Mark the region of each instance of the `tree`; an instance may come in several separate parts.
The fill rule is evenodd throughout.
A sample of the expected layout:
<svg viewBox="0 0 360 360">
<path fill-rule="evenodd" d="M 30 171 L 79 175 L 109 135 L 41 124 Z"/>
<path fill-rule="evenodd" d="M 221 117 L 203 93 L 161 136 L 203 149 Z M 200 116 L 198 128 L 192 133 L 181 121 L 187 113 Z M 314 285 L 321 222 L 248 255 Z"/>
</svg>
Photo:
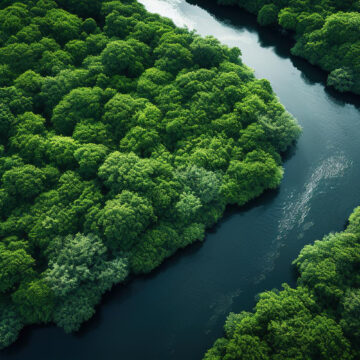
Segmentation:
<svg viewBox="0 0 360 360">
<path fill-rule="evenodd" d="M 106 202 L 105 206 L 100 212 L 98 222 L 103 229 L 106 240 L 106 245 L 112 250 L 121 250 L 125 251 L 130 250 L 135 243 L 137 238 L 150 224 L 154 219 L 153 209 L 149 200 L 134 193 L 129 191 L 124 191 L 113 199 Z"/>
<path fill-rule="evenodd" d="M 87 53 L 90 55 L 97 55 L 101 53 L 105 48 L 109 41 L 109 39 L 102 33 L 98 33 L 100 34 L 91 34 L 87 37 L 85 41 L 87 48 Z"/>
<path fill-rule="evenodd" d="M 172 174 L 171 169 L 168 165 L 164 165 L 159 161 L 152 159 L 142 159 L 133 153 L 126 154 L 118 152 L 114 152 L 109 154 L 102 166 L 99 169 L 98 175 L 108 189 L 110 189 L 112 194 L 117 194 L 124 190 L 129 190 L 151 196 L 152 192 L 155 192 L 156 196 L 160 196 L 155 190 L 159 190 L 156 184 L 164 180 L 171 185 Z M 166 192 L 171 194 L 172 191 L 165 185 Z"/>
<path fill-rule="evenodd" d="M 72 136 L 78 143 L 83 144 L 89 143 L 102 144 L 108 146 L 112 145 L 113 141 L 113 135 L 110 130 L 108 126 L 101 122 L 94 122 L 91 120 L 83 120 L 76 124 Z"/>
<path fill-rule="evenodd" d="M 106 47 L 101 54 L 102 63 L 104 66 L 105 70 L 108 75 L 122 74 L 126 74 L 131 75 L 134 68 L 137 64 L 136 53 L 132 46 L 126 41 L 118 40 L 108 43 Z"/>
<path fill-rule="evenodd" d="M 43 78 L 38 74 L 31 70 L 29 70 L 21 74 L 16 80 L 15 78 L 14 84 L 17 88 L 24 92 L 25 95 L 33 97 L 39 93 L 41 89 L 43 82 Z"/>
<path fill-rule="evenodd" d="M 9 65 L 5 64 L 0 64 L 0 86 L 9 86 L 11 85 L 14 74 L 12 72 Z"/>
<path fill-rule="evenodd" d="M 180 236 L 171 224 L 162 223 L 158 224 L 152 229 L 146 232 L 143 237 L 140 237 L 138 242 L 135 244 L 131 254 L 130 263 L 132 271 L 136 273 L 148 273 L 161 264 L 166 257 L 171 255 L 176 248 L 176 244 L 179 242 Z"/>
<path fill-rule="evenodd" d="M 131 129 L 120 142 L 120 146 L 119 147 L 121 151 L 127 152 L 132 151 L 138 155 L 145 157 L 150 156 L 152 152 L 159 143 L 160 145 L 160 138 L 158 132 L 155 130 L 149 129 L 145 129 L 139 126 L 136 126 Z"/>
<path fill-rule="evenodd" d="M 23 283 L 16 292 L 13 292 L 12 299 L 18 310 L 26 323 L 32 323 L 49 322 L 52 318 L 54 307 L 54 295 L 50 288 L 46 284 L 43 280 L 35 280 L 29 283 Z"/>
<path fill-rule="evenodd" d="M 81 26 L 82 22 L 80 18 L 75 15 L 68 12 L 62 9 L 50 9 L 46 14 L 41 20 L 40 24 L 40 28 L 46 29 L 51 36 L 61 45 L 64 45 L 71 40 L 78 38 L 80 34 L 81 30 Z"/>
<path fill-rule="evenodd" d="M 104 108 L 104 114 L 103 119 L 104 123 L 109 125 L 112 128 L 113 132 L 118 139 L 122 138 L 125 134 L 132 126 L 132 118 L 135 114 L 137 110 L 141 109 L 143 102 L 139 99 L 134 99 L 131 95 L 125 94 L 117 94 L 107 102 Z"/>
<path fill-rule="evenodd" d="M 40 60 L 38 64 L 37 69 L 42 75 L 49 76 L 55 76 L 61 71 L 69 68 L 72 63 L 72 59 L 70 54 L 62 50 L 55 51 L 44 51 Z"/>
<path fill-rule="evenodd" d="M 136 23 L 136 19 L 132 17 L 123 16 L 120 12 L 116 11 L 112 11 L 109 15 L 106 16 L 106 23 L 104 29 L 104 31 L 108 37 L 117 37 L 121 39 L 125 39 L 131 32 Z"/>
<path fill-rule="evenodd" d="M 279 185 L 283 175 L 283 171 L 281 167 L 279 167 L 270 155 L 262 151 L 254 150 L 248 154 L 243 162 L 235 160 L 231 161 L 228 169 L 224 178 L 225 182 L 222 188 L 222 192 L 228 199 L 232 203 L 236 203 L 240 206 L 256 196 L 259 196 L 266 188 L 274 189 Z"/>
<path fill-rule="evenodd" d="M 81 40 L 70 40 L 65 46 L 65 51 L 69 53 L 71 55 L 73 64 L 77 66 L 81 65 L 82 62 L 86 56 L 88 50 L 86 42 Z"/>
<path fill-rule="evenodd" d="M 31 12 L 34 16 L 38 16 L 41 17 L 45 16 L 47 11 L 58 8 L 58 7 L 57 3 L 53 0 L 38 0 L 35 5 L 31 8 Z"/>
<path fill-rule="evenodd" d="M 327 85 L 335 87 L 338 90 L 342 92 L 351 91 L 354 85 L 354 77 L 350 69 L 339 68 L 332 71 L 329 76 L 327 80 Z"/>
<path fill-rule="evenodd" d="M 80 173 L 86 178 L 90 178 L 96 175 L 99 167 L 103 162 L 108 152 L 106 146 L 99 144 L 92 144 L 91 143 L 80 147 L 74 152 L 74 156 L 80 167 Z"/>
<path fill-rule="evenodd" d="M 185 169 L 179 170 L 176 175 L 176 177 L 180 182 L 183 186 L 185 191 L 189 191 L 193 194 L 200 199 L 201 203 L 207 204 L 213 201 L 217 201 L 219 197 L 220 193 L 220 188 L 222 180 L 220 174 L 209 171 L 195 165 L 193 165 Z"/>
<path fill-rule="evenodd" d="M 198 37 L 194 39 L 190 46 L 191 51 L 193 56 L 193 61 L 198 64 L 202 67 L 209 68 L 219 65 L 222 61 L 226 59 L 225 52 L 223 47 L 218 40 L 210 36 L 204 38 Z"/>
<path fill-rule="evenodd" d="M 167 71 L 173 74 L 177 74 L 180 70 L 187 67 L 191 65 L 192 59 L 192 55 L 190 51 L 185 47 L 178 43 L 163 43 L 154 49 L 154 54 L 157 60 L 155 62 L 155 67 L 158 67 L 160 70 Z"/>
<path fill-rule="evenodd" d="M 84 235 L 79 233 L 74 236 L 70 235 L 65 237 L 56 237 L 48 250 L 50 260 L 49 265 L 49 269 L 46 274 L 46 281 L 56 296 L 63 298 L 80 288 L 85 284 L 92 283 L 97 284 L 98 288 L 96 292 L 101 293 L 110 288 L 113 284 L 122 280 L 127 276 L 126 260 L 120 258 L 114 261 L 107 261 L 107 249 L 100 239 L 96 236 L 92 234 Z"/>
<path fill-rule="evenodd" d="M 63 99 L 55 108 L 51 120 L 58 132 L 64 135 L 70 135 L 72 132 L 76 124 L 82 120 L 89 119 L 96 121 L 100 119 L 102 111 L 101 103 L 103 92 L 100 88 L 78 88 L 73 90 L 67 95 Z"/>
<path fill-rule="evenodd" d="M 9 108 L 9 107 L 4 104 L 0 103 L 0 138 L 2 143 L 6 141 L 10 130 L 12 126 L 15 122 L 15 118 Z"/>
<path fill-rule="evenodd" d="M 70 137 L 58 136 L 52 136 L 47 143 L 47 155 L 52 163 L 56 166 L 63 168 L 71 168 L 75 166 L 76 162 L 74 154 L 78 147 L 78 145 L 74 139 Z"/>
<path fill-rule="evenodd" d="M 93 288 L 89 286 L 83 286 L 75 291 L 71 294 L 63 299 L 62 303 L 58 305 L 58 306 L 54 315 L 54 320 L 57 325 L 63 328 L 66 333 L 70 333 L 78 330 L 83 322 L 88 320 L 94 315 L 95 311 L 94 307 L 99 301 L 99 295 L 95 292 Z"/>
<path fill-rule="evenodd" d="M 29 12 L 26 5 L 19 2 L 14 4 L 5 8 L 5 9 L 0 10 L 0 22 L 1 26 L 0 27 L 3 32 L 8 36 L 17 32 L 28 23 L 29 19 Z"/>
<path fill-rule="evenodd" d="M 278 10 L 276 6 L 273 4 L 266 4 L 259 11 L 257 19 L 260 24 L 261 25 L 265 26 L 275 24 L 277 23 L 278 14 Z"/>
<path fill-rule="evenodd" d="M 175 208 L 181 219 L 185 222 L 188 220 L 193 219 L 197 212 L 202 206 L 200 199 L 191 193 L 181 193 L 180 196 L 179 200 L 176 204 Z"/>
<path fill-rule="evenodd" d="M 6 347 L 15 341 L 20 331 L 24 324 L 23 323 L 20 316 L 16 310 L 16 307 L 12 304 L 6 301 L 1 301 L 0 306 L 0 350 Z"/>
<path fill-rule="evenodd" d="M 43 191 L 45 187 L 45 176 L 42 170 L 32 165 L 25 165 L 20 167 L 16 167 L 5 172 L 2 177 L 2 185 L 5 190 L 12 196 L 16 197 L 19 199 L 31 200 Z"/>
<path fill-rule="evenodd" d="M 0 244 L 0 292 L 4 293 L 10 290 L 13 290 L 15 286 L 19 284 L 22 280 L 27 278 L 29 275 L 33 275 L 33 267 L 36 261 L 23 249 L 18 249 L 14 250 L 8 249 L 2 244 Z"/>
<path fill-rule="evenodd" d="M 340 324 L 344 332 L 354 343 L 358 343 L 360 336 L 360 326 L 359 328 L 360 322 L 360 289 L 349 289 L 346 294 L 342 301 L 342 308 Z"/>
<path fill-rule="evenodd" d="M 280 25 L 286 29 L 290 30 L 294 30 L 296 29 L 297 21 L 297 17 L 295 13 L 294 14 L 290 8 L 285 8 L 280 11 L 278 20 Z"/>
<path fill-rule="evenodd" d="M 156 68 L 149 68 L 142 73 L 137 83 L 137 91 L 140 96 L 147 98 L 150 100 L 158 96 L 161 90 L 161 87 L 170 82 L 172 76 L 168 72 L 160 70 Z"/>
</svg>

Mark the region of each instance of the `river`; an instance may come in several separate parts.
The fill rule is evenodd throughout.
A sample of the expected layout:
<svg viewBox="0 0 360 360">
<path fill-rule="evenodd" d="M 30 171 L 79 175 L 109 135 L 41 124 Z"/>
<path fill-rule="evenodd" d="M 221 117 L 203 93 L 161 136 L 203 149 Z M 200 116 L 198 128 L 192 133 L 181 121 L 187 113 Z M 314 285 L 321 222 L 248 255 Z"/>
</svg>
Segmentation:
<svg viewBox="0 0 360 360">
<path fill-rule="evenodd" d="M 18 341 L 0 354 L 0 359 L 9 360 L 121 360 L 184 360 L 201 359 L 204 353 L 222 333 L 222 327 L 227 314 L 231 311 L 251 310 L 255 303 L 255 296 L 258 292 L 280 286 L 284 282 L 295 285 L 295 276 L 291 263 L 303 246 L 332 231 L 341 231 L 352 209 L 360 203 L 360 165 L 359 160 L 360 138 L 360 102 L 358 97 L 341 95 L 324 88 L 326 74 L 302 60 L 289 55 L 292 40 L 275 29 L 259 28 L 253 16 L 231 8 L 220 8 L 204 0 L 200 5 L 208 8 L 191 5 L 182 0 L 140 0 L 149 10 L 170 17 L 179 26 L 185 25 L 203 35 L 213 35 L 230 46 L 237 46 L 242 50 L 244 63 L 254 69 L 256 77 L 269 79 L 284 106 L 296 117 L 303 128 L 303 134 L 295 147 L 286 155 L 284 180 L 277 191 L 269 192 L 242 209 L 230 208 L 220 223 L 207 234 L 205 242 L 191 246 L 175 255 L 151 275 L 137 278 L 124 286 L 117 286 L 105 297 L 95 316 L 77 334 L 67 335 L 60 329 L 53 326 L 32 326 L 23 331 Z"/>
</svg>

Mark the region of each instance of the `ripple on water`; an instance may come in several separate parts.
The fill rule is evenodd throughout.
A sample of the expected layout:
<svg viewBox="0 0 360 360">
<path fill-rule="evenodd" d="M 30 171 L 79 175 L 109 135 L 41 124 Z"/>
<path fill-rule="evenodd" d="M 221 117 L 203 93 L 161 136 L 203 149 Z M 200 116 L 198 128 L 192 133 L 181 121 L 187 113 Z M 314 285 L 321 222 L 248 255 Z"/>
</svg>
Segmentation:
<svg viewBox="0 0 360 360">
<path fill-rule="evenodd" d="M 340 153 L 329 157 L 323 160 L 310 174 L 304 186 L 304 191 L 299 194 L 297 189 L 290 191 L 283 202 L 282 215 L 279 219 L 278 224 L 277 236 L 273 241 L 272 249 L 265 255 L 265 264 L 262 271 L 255 280 L 255 283 L 258 283 L 265 279 L 267 273 L 274 269 L 275 261 L 280 254 L 281 248 L 287 245 L 286 242 L 292 237 L 288 234 L 295 230 L 298 234 L 296 238 L 301 239 L 305 236 L 305 232 L 309 230 L 315 223 L 310 220 L 305 222 L 311 210 L 312 199 L 319 193 L 324 186 L 324 181 L 337 178 L 342 177 L 347 169 L 351 168 L 353 162 L 346 158 L 345 155 Z M 336 192 L 336 186 L 332 186 L 332 190 Z"/>
</svg>

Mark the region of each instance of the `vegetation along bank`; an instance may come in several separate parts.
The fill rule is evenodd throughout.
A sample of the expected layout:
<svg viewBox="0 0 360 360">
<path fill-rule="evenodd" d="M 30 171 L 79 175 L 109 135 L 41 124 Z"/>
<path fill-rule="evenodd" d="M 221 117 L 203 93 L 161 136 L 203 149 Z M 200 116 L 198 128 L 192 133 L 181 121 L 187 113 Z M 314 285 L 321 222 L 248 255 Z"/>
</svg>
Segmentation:
<svg viewBox="0 0 360 360">
<path fill-rule="evenodd" d="M 178 28 L 169 20 L 148 12 L 135 0 L 110 1 L 90 0 L 27 0 L 19 2 L 1 1 L 0 13 L 0 347 L 5 347 L 15 340 L 23 325 L 39 323 L 54 323 L 69 332 L 79 330 L 80 324 L 90 318 L 103 293 L 132 274 L 148 273 L 178 249 L 204 237 L 204 231 L 220 219 L 227 204 L 243 205 L 264 191 L 279 186 L 283 173 L 280 154 L 299 136 L 301 130 L 293 118 L 278 101 L 268 81 L 255 79 L 251 70 L 241 62 L 239 49 L 225 47 L 212 37 L 203 38 L 187 30 Z"/>
<path fill-rule="evenodd" d="M 317 65 L 329 73 L 327 84 L 342 92 L 352 92 L 360 95 L 360 0 L 216 0 L 221 5 L 236 5 L 252 13 L 257 14 L 258 22 L 264 26 L 277 24 L 295 34 L 296 44 L 291 50 L 293 54 L 307 59 L 312 64 Z"/>
<path fill-rule="evenodd" d="M 294 263 L 299 273 L 297 286 L 294 290 L 284 283 L 282 291 L 268 291 L 260 294 L 254 312 L 230 313 L 225 324 L 225 337 L 217 340 L 211 349 L 206 354 L 203 360 L 234 360 L 239 359 L 276 360 L 295 359 L 341 360 L 360 359 L 360 207 L 357 207 L 349 219 L 349 223 L 345 231 L 328 235 L 311 245 L 305 246 Z"/>
</svg>

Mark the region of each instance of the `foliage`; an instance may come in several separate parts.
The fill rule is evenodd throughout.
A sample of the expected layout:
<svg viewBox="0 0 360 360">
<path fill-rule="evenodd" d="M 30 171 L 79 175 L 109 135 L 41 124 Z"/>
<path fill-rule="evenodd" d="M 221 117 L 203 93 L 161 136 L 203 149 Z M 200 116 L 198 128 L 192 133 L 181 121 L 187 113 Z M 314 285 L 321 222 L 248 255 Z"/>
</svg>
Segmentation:
<svg viewBox="0 0 360 360">
<path fill-rule="evenodd" d="M 360 334 L 359 330 L 360 298 L 359 280 L 360 250 L 360 208 L 356 208 L 350 218 L 346 231 L 325 236 L 323 240 L 317 241 L 312 245 L 307 245 L 294 262 L 299 272 L 298 285 L 294 290 L 284 283 L 282 291 L 273 290 L 261 293 L 253 313 L 243 312 L 239 314 L 231 313 L 228 317 L 225 326 L 225 337 L 216 341 L 214 345 L 206 354 L 204 358 L 208 360 L 225 359 L 335 359 L 358 359 L 360 355 Z"/>
<path fill-rule="evenodd" d="M 104 292 L 126 279 L 129 273 L 148 273 L 180 248 L 204 239 L 205 229 L 218 221 L 229 203 L 242 204 L 279 184 L 283 173 L 280 153 L 286 150 L 300 134 L 300 129 L 293 117 L 281 106 L 267 81 L 256 79 L 249 68 L 242 64 L 240 50 L 228 48 L 212 37 L 202 37 L 185 29 L 176 28 L 170 20 L 147 12 L 136 0 L 31 0 L 19 2 L 10 0 L 0 4 L 0 348 L 11 343 L 25 324 L 53 322 L 69 332 L 78 330 L 81 324 L 92 316 Z M 346 312 L 356 311 L 345 302 Z"/>
<path fill-rule="evenodd" d="M 295 32 L 296 43 L 292 50 L 293 54 L 300 56 L 319 66 L 330 73 L 327 84 L 342 92 L 348 91 L 360 94 L 360 44 L 359 40 L 360 22 L 360 4 L 358 0 L 349 0 L 345 1 L 337 0 L 259 0 L 255 1 L 249 0 L 217 0 L 219 4 L 228 5 L 235 4 L 257 14 L 259 23 L 264 26 L 278 24 L 285 29 Z"/>
</svg>

